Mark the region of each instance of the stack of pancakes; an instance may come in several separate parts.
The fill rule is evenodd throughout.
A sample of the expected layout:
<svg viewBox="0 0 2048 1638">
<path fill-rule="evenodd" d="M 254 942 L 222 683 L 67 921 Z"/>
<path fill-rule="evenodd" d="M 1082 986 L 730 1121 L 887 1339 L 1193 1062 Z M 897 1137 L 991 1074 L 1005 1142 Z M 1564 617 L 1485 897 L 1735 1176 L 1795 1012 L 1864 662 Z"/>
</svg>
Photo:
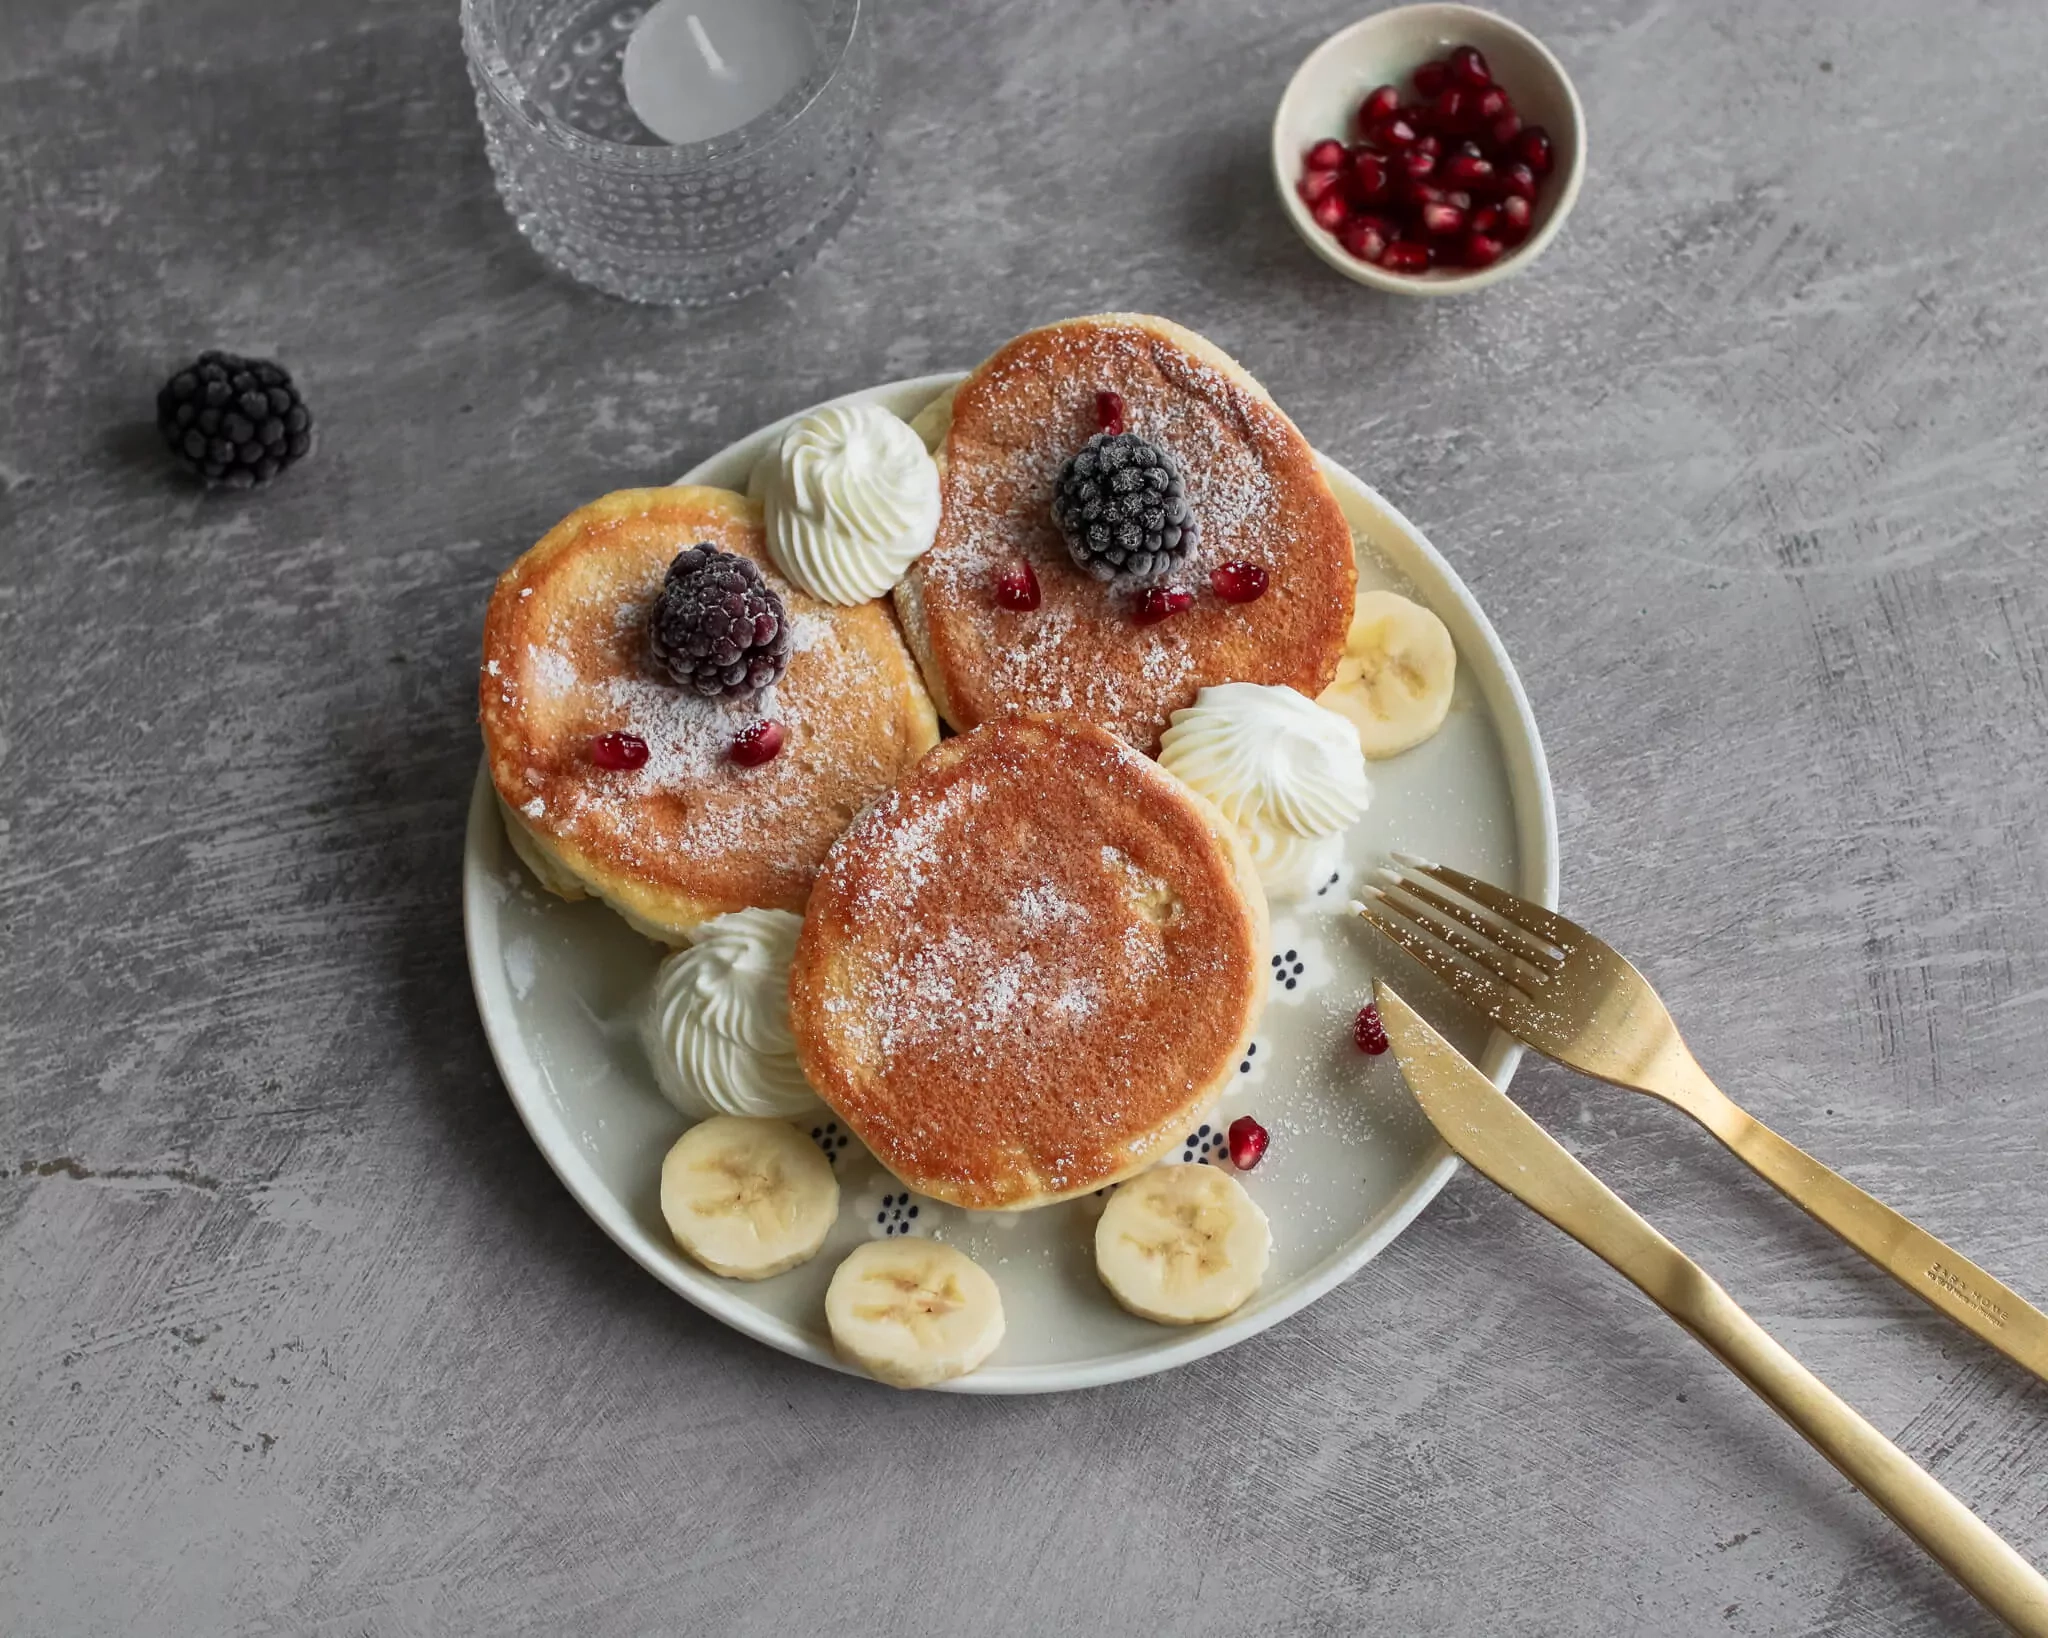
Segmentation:
<svg viewBox="0 0 2048 1638">
<path fill-rule="evenodd" d="M 1314 698 L 1334 676 L 1354 602 L 1355 564 L 1349 531 L 1303 436 L 1244 370 L 1202 338 L 1156 317 L 1108 315 L 1053 324 L 1012 341 L 914 421 L 940 467 L 942 510 L 935 542 L 885 602 L 837 608 L 808 598 L 773 570 L 756 505 L 729 491 L 684 487 L 613 494 L 570 516 L 500 579 L 486 620 L 481 704 L 489 764 L 514 846 L 545 886 L 568 897 L 596 894 L 649 936 L 675 943 L 706 918 L 753 905 L 805 912 L 790 995 L 801 1061 L 810 1080 L 892 1172 L 915 1189 L 969 1208 L 1019 1209 L 1085 1194 L 1149 1165 L 1219 1092 L 1258 1020 L 1265 986 L 1266 903 L 1233 828 L 1150 757 L 1171 715 L 1210 683 L 1285 683 Z M 1059 468 L 1097 429 L 1097 394 L 1120 394 L 1128 428 L 1172 450 L 1200 525 L 1199 544 L 1176 578 L 1198 588 L 1225 561 L 1263 567 L 1268 593 L 1243 605 L 1205 596 L 1161 624 L 1135 624 L 1126 591 L 1078 570 L 1049 514 Z M 700 700 L 657 676 L 646 657 L 645 615 L 675 554 L 700 540 L 756 560 L 796 634 L 789 669 L 767 694 L 738 706 Z M 724 754 L 736 731 L 769 719 L 786 730 L 784 750 L 765 766 L 741 767 Z M 623 731 L 648 743 L 646 766 L 624 773 L 595 768 L 585 750 L 596 736 Z M 1028 564 L 1042 593 L 1035 610 L 1000 607 L 995 585 Z M 956 734 L 935 748 L 939 716 Z"/>
</svg>

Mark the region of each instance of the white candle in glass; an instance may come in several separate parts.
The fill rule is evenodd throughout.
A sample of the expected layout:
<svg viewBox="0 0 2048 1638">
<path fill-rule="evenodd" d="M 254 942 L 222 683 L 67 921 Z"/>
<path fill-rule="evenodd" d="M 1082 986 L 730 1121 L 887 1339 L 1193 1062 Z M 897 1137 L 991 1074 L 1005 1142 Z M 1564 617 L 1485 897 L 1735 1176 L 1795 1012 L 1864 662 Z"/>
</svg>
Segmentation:
<svg viewBox="0 0 2048 1638">
<path fill-rule="evenodd" d="M 622 74 L 625 96 L 636 117 L 655 135 L 672 144 L 697 143 L 733 130 L 768 110 L 800 82 L 813 61 L 815 47 L 807 21 L 793 0 L 659 0 L 636 26 L 625 47 Z"/>
</svg>

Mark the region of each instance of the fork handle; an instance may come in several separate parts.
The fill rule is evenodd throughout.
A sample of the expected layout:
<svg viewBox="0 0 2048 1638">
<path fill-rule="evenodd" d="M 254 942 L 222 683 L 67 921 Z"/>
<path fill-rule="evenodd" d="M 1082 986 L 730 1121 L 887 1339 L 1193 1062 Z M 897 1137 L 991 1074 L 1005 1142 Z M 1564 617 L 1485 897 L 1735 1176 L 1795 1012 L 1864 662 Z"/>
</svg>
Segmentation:
<svg viewBox="0 0 2048 1638">
<path fill-rule="evenodd" d="M 1696 1266 L 1697 1281 L 1681 1294 L 1649 1293 L 1974 1595 L 2023 1638 L 2048 1638 L 2048 1582 L 1991 1528 L 1803 1366 Z"/>
<path fill-rule="evenodd" d="M 1968 1259 L 1746 1113 L 1716 1089 L 1717 1106 L 1688 1110 L 1737 1156 L 1802 1209 L 1934 1307 L 2044 1381 L 2048 1381 L 2048 1316 Z"/>
</svg>

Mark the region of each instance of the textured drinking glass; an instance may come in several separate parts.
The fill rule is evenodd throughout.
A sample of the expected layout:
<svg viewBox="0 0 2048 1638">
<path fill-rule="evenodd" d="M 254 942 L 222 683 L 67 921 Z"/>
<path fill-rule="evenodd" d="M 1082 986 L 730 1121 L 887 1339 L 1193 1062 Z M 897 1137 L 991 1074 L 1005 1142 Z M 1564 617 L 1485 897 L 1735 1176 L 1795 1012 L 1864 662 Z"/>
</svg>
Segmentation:
<svg viewBox="0 0 2048 1638">
<path fill-rule="evenodd" d="M 670 144 L 654 134 L 628 105 L 623 73 L 627 42 L 651 7 L 618 0 L 461 0 L 465 48 L 498 189 L 520 229 L 546 258 L 572 276 L 610 293 L 643 302 L 700 305 L 744 294 L 806 263 L 847 218 L 865 187 L 873 152 L 874 75 L 864 0 L 755 0 L 788 7 L 810 54 L 793 88 L 745 123 L 707 140 Z M 730 79 L 694 15 L 685 17 L 711 73 Z"/>
</svg>

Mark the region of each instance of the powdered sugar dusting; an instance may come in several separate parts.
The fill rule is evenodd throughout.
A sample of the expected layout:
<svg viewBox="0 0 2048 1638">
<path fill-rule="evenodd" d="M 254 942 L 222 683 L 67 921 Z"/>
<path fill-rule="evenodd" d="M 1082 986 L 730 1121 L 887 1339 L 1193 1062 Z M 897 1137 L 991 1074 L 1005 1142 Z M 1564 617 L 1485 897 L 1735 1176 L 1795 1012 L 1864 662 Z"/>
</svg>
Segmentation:
<svg viewBox="0 0 2048 1638">
<path fill-rule="evenodd" d="M 907 766 L 920 742 L 899 669 L 884 673 L 893 643 L 874 609 L 819 610 L 772 578 L 789 611 L 790 666 L 778 684 L 745 701 L 714 700 L 679 687 L 657 670 L 647 648 L 646 619 L 670 554 L 668 541 L 641 535 L 575 561 L 570 570 L 543 580 L 544 597 L 519 609 L 520 635 L 483 679 L 486 715 L 503 723 L 496 742 L 519 745 L 524 765 L 498 769 L 500 779 L 527 785 L 515 804 L 543 835 L 570 842 L 653 890 L 679 889 L 694 901 L 800 908 L 816 869 L 845 824 Z M 648 746 L 648 761 L 635 771 L 601 769 L 589 759 L 591 740 L 608 732 L 632 735 Z M 742 767 L 730 755 L 736 737 L 770 719 L 788 735 L 782 753 L 765 765 Z M 704 528 L 731 548 L 753 550 L 739 523 Z"/>
<path fill-rule="evenodd" d="M 1176 812 L 1163 773 L 1128 746 L 1091 731 L 1014 722 L 988 726 L 944 749 L 861 816 L 830 860 L 810 903 L 814 924 L 845 940 L 819 1002 L 852 1047 L 876 1102 L 858 1111 L 861 1134 L 906 1178 L 924 1162 L 954 1166 L 963 1148 L 1034 1177 L 1050 1187 L 1101 1175 L 1100 1155 L 1179 1112 L 1234 1049 L 1240 1008 L 1259 993 L 1235 892 L 1220 884 L 1206 829 Z"/>
<path fill-rule="evenodd" d="M 1307 500 L 1298 480 L 1283 494 L 1274 462 L 1301 463 L 1307 449 L 1273 407 L 1208 363 L 1132 324 L 1022 337 L 962 389 L 949 451 L 940 542 L 922 563 L 917 591 L 930 615 L 954 700 L 973 721 L 1005 709 L 1076 710 L 1148 746 L 1173 710 L 1190 702 L 1200 685 L 1248 670 L 1240 660 L 1218 665 L 1217 643 L 1239 650 L 1277 607 L 1221 606 L 1204 597 L 1186 614 L 1147 628 L 1131 622 L 1133 589 L 1094 581 L 1074 568 L 1050 516 L 1050 500 L 1060 466 L 1096 429 L 1095 391 L 1111 385 L 1124 394 L 1128 429 L 1166 445 L 1180 464 L 1201 529 L 1198 544 L 1172 581 L 1199 592 L 1216 563 L 1242 559 L 1278 572 L 1289 550 L 1288 531 Z M 1022 561 L 1034 566 L 1044 595 L 1036 612 L 993 614 L 993 586 Z M 1259 680 L 1290 681 L 1304 661 L 1291 653 L 1249 667 L 1279 673 Z"/>
<path fill-rule="evenodd" d="M 1024 888 L 1017 896 L 1018 920 L 1026 934 L 1036 938 L 1052 929 L 1084 920 L 1088 914 L 1086 907 L 1066 895 L 1056 881 L 1049 877 L 1042 877 Z"/>
<path fill-rule="evenodd" d="M 529 645 L 529 665 L 528 674 L 532 687 L 544 696 L 558 696 L 568 693 L 576 684 L 576 667 L 568 654 L 554 647 L 542 648 L 537 645 Z"/>
</svg>

